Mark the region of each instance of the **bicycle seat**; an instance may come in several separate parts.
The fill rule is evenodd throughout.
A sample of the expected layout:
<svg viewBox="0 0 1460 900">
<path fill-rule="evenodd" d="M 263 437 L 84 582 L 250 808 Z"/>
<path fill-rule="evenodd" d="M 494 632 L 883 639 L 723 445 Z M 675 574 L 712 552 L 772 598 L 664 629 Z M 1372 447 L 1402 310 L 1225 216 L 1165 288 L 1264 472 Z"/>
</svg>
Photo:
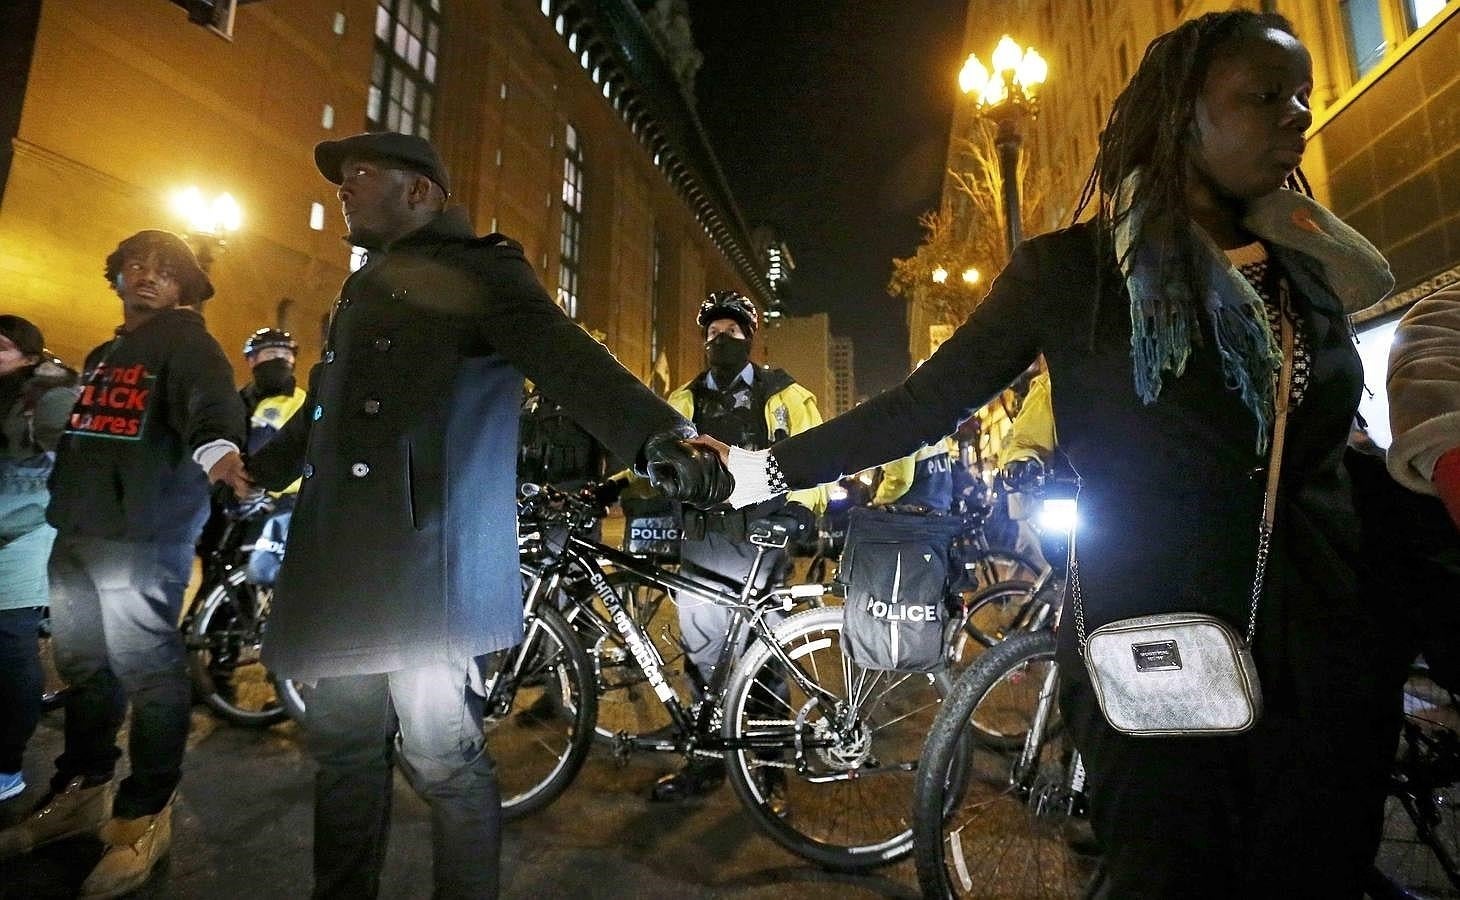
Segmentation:
<svg viewBox="0 0 1460 900">
<path fill-rule="evenodd" d="M 789 542 L 795 529 L 795 523 L 787 519 L 771 517 L 755 520 L 747 524 L 747 537 L 751 543 L 761 546 L 775 548 L 784 548 Z"/>
</svg>

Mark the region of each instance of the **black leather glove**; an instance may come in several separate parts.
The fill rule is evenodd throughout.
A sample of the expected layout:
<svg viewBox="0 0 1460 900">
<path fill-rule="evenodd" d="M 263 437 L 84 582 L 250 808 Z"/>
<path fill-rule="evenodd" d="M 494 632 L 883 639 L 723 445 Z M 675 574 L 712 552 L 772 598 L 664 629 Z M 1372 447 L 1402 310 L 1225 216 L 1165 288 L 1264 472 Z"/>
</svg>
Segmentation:
<svg viewBox="0 0 1460 900">
<path fill-rule="evenodd" d="M 792 525 L 792 537 L 801 538 L 816 534 L 816 517 L 812 510 L 798 502 L 790 501 L 785 504 L 782 509 L 777 512 L 774 517 L 786 521 Z"/>
<path fill-rule="evenodd" d="M 680 431 L 671 431 L 657 434 L 649 438 L 644 447 L 644 458 L 650 483 L 667 497 L 697 506 L 708 507 L 723 502 L 734 490 L 733 478 L 714 452 L 684 443 Z"/>
<path fill-rule="evenodd" d="M 606 509 L 611 507 L 618 502 L 620 496 L 627 486 L 627 481 L 611 478 L 599 483 L 586 486 L 583 491 L 594 501 Z"/>
<path fill-rule="evenodd" d="M 1037 458 L 1027 458 L 1014 460 L 1005 465 L 1002 471 L 1002 478 L 1007 490 L 1018 492 L 1026 491 L 1035 486 L 1038 479 L 1044 472 L 1044 464 Z"/>
</svg>

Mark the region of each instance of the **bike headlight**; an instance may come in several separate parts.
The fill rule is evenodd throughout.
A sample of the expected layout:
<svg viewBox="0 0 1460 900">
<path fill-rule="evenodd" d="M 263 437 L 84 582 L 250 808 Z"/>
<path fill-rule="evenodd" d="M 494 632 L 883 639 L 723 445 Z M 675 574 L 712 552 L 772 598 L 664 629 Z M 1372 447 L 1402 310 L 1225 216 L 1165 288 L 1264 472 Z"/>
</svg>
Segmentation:
<svg viewBox="0 0 1460 900">
<path fill-rule="evenodd" d="M 845 487 L 838 484 L 829 488 L 829 500 L 832 502 L 837 502 L 845 500 L 848 496 L 848 492 Z"/>
<path fill-rule="evenodd" d="M 1076 500 L 1072 498 L 1047 498 L 1042 502 L 1038 520 L 1041 529 L 1050 533 L 1068 534 L 1073 530 L 1077 522 L 1076 509 Z"/>
</svg>

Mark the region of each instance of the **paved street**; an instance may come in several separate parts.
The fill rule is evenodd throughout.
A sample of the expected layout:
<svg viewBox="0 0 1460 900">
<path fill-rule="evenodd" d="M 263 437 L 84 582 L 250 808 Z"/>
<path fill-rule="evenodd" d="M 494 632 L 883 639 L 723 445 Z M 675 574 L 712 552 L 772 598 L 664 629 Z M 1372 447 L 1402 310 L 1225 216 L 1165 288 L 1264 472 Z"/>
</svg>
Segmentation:
<svg viewBox="0 0 1460 900">
<path fill-rule="evenodd" d="M 916 897 L 911 861 L 868 878 L 825 873 L 787 853 L 758 833 L 742 814 L 728 785 L 704 800 L 682 806 L 651 804 L 645 798 L 654 779 L 675 764 L 670 757 L 639 755 L 621 767 L 598 747 L 576 782 L 552 807 L 508 828 L 504 844 L 503 892 L 506 897 L 762 898 L 807 897 Z M 306 896 L 310 847 L 310 764 L 302 753 L 297 729 L 292 723 L 257 732 L 228 726 L 200 706 L 194 710 L 193 731 L 169 868 L 137 896 L 148 898 L 286 898 Z M 11 900 L 71 897 L 100 850 L 95 841 L 77 840 L 49 848 L 29 858 L 0 863 L 0 899 Z M 386 899 L 430 896 L 429 824 L 426 807 L 398 777 L 391 840 L 382 894 Z M 31 789 L 22 800 L 0 804 L 0 818 L 7 822 L 36 795 L 61 744 L 62 714 L 53 711 L 43 721 L 26 760 Z"/>
</svg>

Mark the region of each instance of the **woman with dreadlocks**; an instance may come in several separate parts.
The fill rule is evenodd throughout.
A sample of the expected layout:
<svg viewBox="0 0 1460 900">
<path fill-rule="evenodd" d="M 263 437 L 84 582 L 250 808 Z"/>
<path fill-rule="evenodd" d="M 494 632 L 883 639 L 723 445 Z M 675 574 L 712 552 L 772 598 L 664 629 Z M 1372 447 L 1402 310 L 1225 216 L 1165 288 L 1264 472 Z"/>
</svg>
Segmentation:
<svg viewBox="0 0 1460 900">
<path fill-rule="evenodd" d="M 1093 695 L 1068 607 L 1060 620 L 1062 711 L 1085 758 L 1094 830 L 1104 853 L 1102 894 L 1115 897 L 1357 896 L 1377 842 L 1386 756 L 1393 744 L 1398 689 L 1374 672 L 1381 613 L 1361 602 L 1358 523 L 1341 457 L 1363 383 L 1345 314 L 1380 300 L 1393 285 L 1386 262 L 1368 242 L 1311 199 L 1297 170 L 1310 124 L 1311 59 L 1285 18 L 1235 10 L 1202 16 L 1156 39 L 1112 110 L 1080 209 L 1094 214 L 1073 227 L 1025 242 L 968 320 L 908 380 L 846 414 L 758 454 L 724 451 L 739 484 L 735 504 L 835 479 L 935 441 L 1008 384 L 1042 353 L 1048 363 L 1062 448 L 1082 477 L 1078 555 L 1086 627 L 1165 612 L 1202 612 L 1223 618 L 1241 634 L 1249 615 L 1286 317 L 1294 333 L 1290 402 L 1270 556 L 1256 624 L 1254 652 L 1265 706 L 1255 728 L 1238 736 L 1169 738 L 1130 737 L 1108 726 Z"/>
</svg>

